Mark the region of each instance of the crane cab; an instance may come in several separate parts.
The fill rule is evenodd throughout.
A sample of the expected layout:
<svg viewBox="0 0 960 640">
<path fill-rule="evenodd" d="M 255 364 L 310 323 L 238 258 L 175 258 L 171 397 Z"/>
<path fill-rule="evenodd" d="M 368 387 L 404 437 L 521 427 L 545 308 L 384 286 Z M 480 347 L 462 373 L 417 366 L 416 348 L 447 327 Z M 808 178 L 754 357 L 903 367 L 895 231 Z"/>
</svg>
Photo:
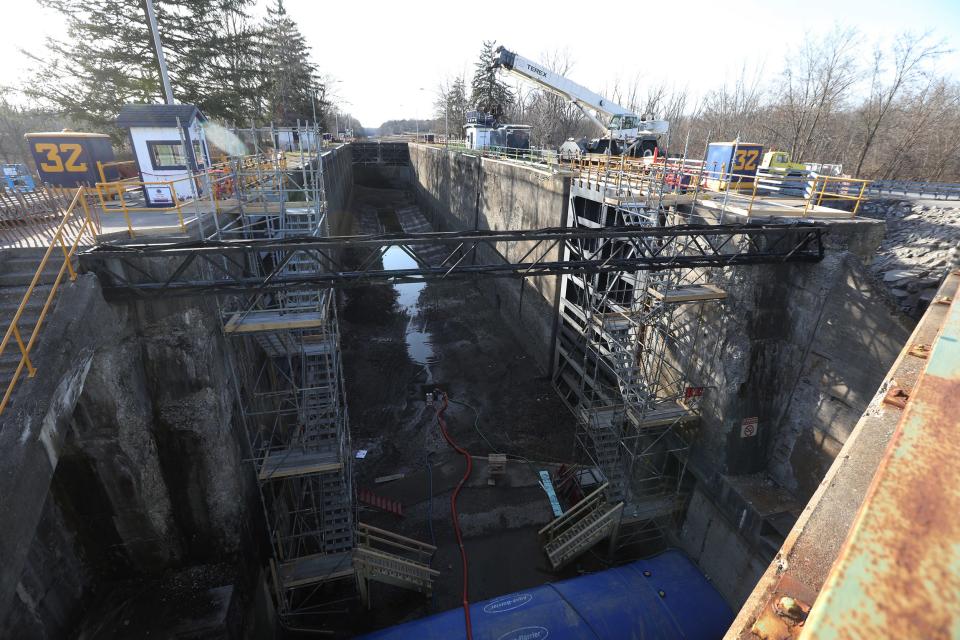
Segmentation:
<svg viewBox="0 0 960 640">
<path fill-rule="evenodd" d="M 668 130 L 669 126 L 667 121 L 653 119 L 651 115 L 643 117 L 633 114 L 618 114 L 611 117 L 608 127 L 614 140 L 631 141 L 646 136 L 656 136 L 665 134 Z"/>
</svg>

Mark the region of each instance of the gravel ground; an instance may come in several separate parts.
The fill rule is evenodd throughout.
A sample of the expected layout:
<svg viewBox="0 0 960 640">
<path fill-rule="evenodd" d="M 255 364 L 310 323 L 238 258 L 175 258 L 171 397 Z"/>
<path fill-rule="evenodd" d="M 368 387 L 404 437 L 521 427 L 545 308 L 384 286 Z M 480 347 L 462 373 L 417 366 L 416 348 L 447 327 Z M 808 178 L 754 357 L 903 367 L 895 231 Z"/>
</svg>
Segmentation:
<svg viewBox="0 0 960 640">
<path fill-rule="evenodd" d="M 863 216 L 885 220 L 887 227 L 886 235 L 870 268 L 873 273 L 902 311 L 916 320 L 920 317 L 930 303 L 945 275 L 951 270 L 957 268 L 960 257 L 960 202 L 925 200 L 900 201 L 896 200 L 878 200 L 865 204 Z"/>
</svg>

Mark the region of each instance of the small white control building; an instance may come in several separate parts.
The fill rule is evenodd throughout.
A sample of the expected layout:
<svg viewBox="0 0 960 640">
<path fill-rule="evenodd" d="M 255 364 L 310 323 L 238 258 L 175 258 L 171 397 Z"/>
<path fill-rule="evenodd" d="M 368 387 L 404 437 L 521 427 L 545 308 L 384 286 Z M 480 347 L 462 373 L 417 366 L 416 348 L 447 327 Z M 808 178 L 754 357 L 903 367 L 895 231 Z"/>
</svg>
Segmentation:
<svg viewBox="0 0 960 640">
<path fill-rule="evenodd" d="M 141 180 L 145 183 L 144 190 L 147 207 L 168 207 L 174 204 L 174 192 L 179 202 L 202 196 L 203 184 L 192 175 L 206 170 L 211 164 L 203 126 L 206 119 L 196 106 L 188 104 L 128 104 L 123 106 L 117 119 L 117 126 L 128 129 Z"/>
<path fill-rule="evenodd" d="M 467 148 L 477 150 L 486 148 L 492 146 L 492 135 L 494 128 L 479 124 L 468 124 L 464 126 L 464 137 Z"/>
</svg>

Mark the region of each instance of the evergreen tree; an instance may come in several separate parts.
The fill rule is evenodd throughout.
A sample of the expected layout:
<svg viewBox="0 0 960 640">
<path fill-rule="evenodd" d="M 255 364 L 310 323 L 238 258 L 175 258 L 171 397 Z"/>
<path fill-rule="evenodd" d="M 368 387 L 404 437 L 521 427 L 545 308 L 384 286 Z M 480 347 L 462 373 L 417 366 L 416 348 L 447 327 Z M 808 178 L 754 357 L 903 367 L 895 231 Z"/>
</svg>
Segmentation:
<svg viewBox="0 0 960 640">
<path fill-rule="evenodd" d="M 49 57 L 29 54 L 38 63 L 39 71 L 24 93 L 73 119 L 103 130 L 111 129 L 121 106 L 126 103 L 160 102 L 164 98 L 151 35 L 141 0 L 103 0 L 91 3 L 79 3 L 72 0 L 41 0 L 42 4 L 63 14 L 68 24 L 68 38 L 64 40 L 48 39 L 45 47 Z M 195 103 L 211 118 L 238 119 L 250 106 L 249 88 L 230 81 L 247 76 L 256 33 L 250 28 L 230 31 L 229 26 L 245 20 L 244 10 L 253 0 L 157 0 L 155 4 L 159 28 L 175 97 L 178 101 Z M 244 58 L 242 65 L 235 54 L 238 50 Z"/>
<path fill-rule="evenodd" d="M 321 89 L 316 67 L 309 59 L 310 49 L 296 23 L 287 13 L 282 0 L 275 0 L 275 4 L 269 7 L 262 40 L 263 64 L 266 79 L 267 115 L 277 125 L 295 124 L 296 120 L 312 120 L 313 103 Z M 321 115 L 318 111 L 318 121 Z"/>
<path fill-rule="evenodd" d="M 472 83 L 471 101 L 477 110 L 488 112 L 500 117 L 507 113 L 514 99 L 511 89 L 499 79 L 497 72 L 493 65 L 497 58 L 494 48 L 495 41 L 484 41 L 479 58 L 475 65 L 475 71 Z"/>
</svg>

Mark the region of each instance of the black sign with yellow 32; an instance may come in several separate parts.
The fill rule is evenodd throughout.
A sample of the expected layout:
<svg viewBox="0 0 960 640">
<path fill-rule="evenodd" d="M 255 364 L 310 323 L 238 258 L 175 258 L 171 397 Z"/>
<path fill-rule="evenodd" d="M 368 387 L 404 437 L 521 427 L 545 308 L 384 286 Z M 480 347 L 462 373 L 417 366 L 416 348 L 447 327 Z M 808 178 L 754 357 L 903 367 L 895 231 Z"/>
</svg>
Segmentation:
<svg viewBox="0 0 960 640">
<path fill-rule="evenodd" d="M 46 161 L 38 163 L 38 168 L 45 173 L 59 173 L 64 171 L 74 173 L 86 173 L 89 169 L 88 164 L 80 159 L 84 149 L 81 144 L 73 142 L 68 143 L 36 142 L 34 146 L 34 153 L 39 157 L 43 157 Z"/>
</svg>

